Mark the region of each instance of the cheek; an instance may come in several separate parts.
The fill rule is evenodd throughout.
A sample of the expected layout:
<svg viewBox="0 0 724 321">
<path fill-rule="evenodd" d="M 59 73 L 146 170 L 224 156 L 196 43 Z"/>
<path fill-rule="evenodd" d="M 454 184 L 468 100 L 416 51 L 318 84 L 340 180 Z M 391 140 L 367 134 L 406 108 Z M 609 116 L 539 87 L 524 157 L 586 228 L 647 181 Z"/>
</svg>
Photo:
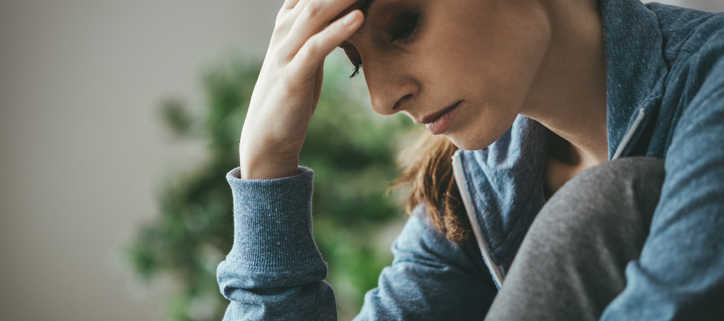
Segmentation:
<svg viewBox="0 0 724 321">
<path fill-rule="evenodd" d="M 430 70 L 436 70 L 434 80 L 437 88 L 442 88 L 448 96 L 452 93 L 460 96 L 469 102 L 465 112 L 458 115 L 458 128 L 446 135 L 461 149 L 481 149 L 491 144 L 507 131 L 521 110 L 528 94 L 544 60 L 550 40 L 550 34 L 544 21 L 536 17 L 536 13 L 517 8 L 487 8 L 496 14 L 483 16 L 467 12 L 455 12 L 448 17 L 455 17 L 446 23 L 441 22 L 429 41 L 436 46 L 430 49 L 426 59 L 430 61 Z"/>
<path fill-rule="evenodd" d="M 534 13 L 526 13 L 523 8 L 498 7 L 488 10 L 496 13 L 482 17 L 476 14 L 464 13 L 457 14 L 456 29 L 448 31 L 449 37 L 439 39 L 446 42 L 447 55 L 452 64 L 449 69 L 461 80 L 469 84 L 475 84 L 479 88 L 470 88 L 485 96 L 486 103 L 519 110 L 540 70 L 548 48 L 550 38 L 547 26 L 542 19 L 536 19 Z"/>
</svg>

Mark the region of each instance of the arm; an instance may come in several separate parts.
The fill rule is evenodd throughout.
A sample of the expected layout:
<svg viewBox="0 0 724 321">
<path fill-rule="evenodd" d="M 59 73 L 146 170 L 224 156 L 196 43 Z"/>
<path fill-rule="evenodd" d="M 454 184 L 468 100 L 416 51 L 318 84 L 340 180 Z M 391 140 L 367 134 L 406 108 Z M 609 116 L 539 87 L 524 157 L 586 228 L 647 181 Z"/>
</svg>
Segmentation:
<svg viewBox="0 0 724 321">
<path fill-rule="evenodd" d="M 334 299 L 331 288 L 321 281 L 326 275 L 326 267 L 312 239 L 311 230 L 311 207 L 312 171 L 297 168 L 299 155 L 321 91 L 324 59 L 338 45 L 348 38 L 361 26 L 363 18 L 360 10 L 353 10 L 331 23 L 356 0 L 286 0 L 278 13 L 273 34 L 258 78 L 251 97 L 239 144 L 240 168 L 227 175 L 234 197 L 234 213 L 235 235 L 234 244 L 225 261 L 218 266 L 217 277 L 223 294 L 232 301 L 225 316 L 225 320 L 242 319 L 336 319 Z"/>
<path fill-rule="evenodd" d="M 332 289 L 323 280 L 328 270 L 312 239 L 311 218 L 312 171 L 298 167 L 298 157 L 320 94 L 323 62 L 326 55 L 355 32 L 363 22 L 360 10 L 353 10 L 334 22 L 329 23 L 358 1 L 352 0 L 286 0 L 278 15 L 271 41 L 252 95 L 240 140 L 240 167 L 227 176 L 233 192 L 235 234 L 233 248 L 216 271 L 222 294 L 232 301 L 227 310 L 225 320 L 332 320 L 336 319 L 336 307 Z M 448 265 L 444 260 L 460 258 L 447 248 L 452 253 L 438 253 L 430 250 L 441 238 L 426 239 L 426 235 L 414 235 L 430 248 L 401 247 L 400 255 L 405 258 L 382 275 L 376 303 L 370 303 L 366 311 L 389 311 L 393 312 L 417 307 L 417 298 L 396 296 L 405 289 L 415 289 L 418 296 L 435 296 L 436 291 L 448 295 L 457 291 L 439 289 L 451 286 L 472 285 L 483 290 L 470 291 L 464 287 L 458 292 L 470 295 L 483 293 L 487 285 L 465 275 L 451 276 L 464 272 L 459 266 L 470 264 Z M 429 311 L 439 307 L 456 306 L 449 295 L 438 302 L 424 300 Z M 457 301 L 481 300 L 477 296 Z M 480 305 L 468 305 L 468 309 L 477 309 Z"/>
<path fill-rule="evenodd" d="M 234 195 L 234 212 L 235 235 L 233 248 L 217 269 L 218 282 L 225 297 L 232 301 L 227 309 L 225 320 L 336 320 L 336 306 L 332 288 L 324 280 L 327 268 L 312 239 L 311 226 L 311 197 L 313 172 L 301 167 L 297 176 L 271 180 L 243 180 L 238 178 L 238 170 L 233 171 L 227 176 Z M 380 276 L 379 287 L 366 294 L 363 308 L 357 320 L 386 319 L 433 320 L 447 319 L 466 320 L 483 319 L 496 291 L 474 243 L 462 248 L 448 241 L 418 216 L 424 215 L 424 208 L 418 207 L 393 245 L 394 261 L 391 267 L 385 268 Z"/>
<path fill-rule="evenodd" d="M 351 36 L 361 25 L 364 18 L 359 10 L 352 10 L 339 19 L 330 22 L 355 3 L 355 0 L 286 0 L 278 13 L 273 34 L 250 100 L 239 143 L 240 167 L 240 177 L 246 179 L 272 179 L 296 175 L 299 157 L 312 116 L 317 106 L 323 81 L 323 64 L 327 55 L 340 44 Z"/>
<path fill-rule="evenodd" d="M 234 245 L 224 261 L 217 267 L 217 278 L 222 293 L 230 302 L 224 320 L 336 320 L 336 305 L 331 287 L 323 280 L 326 276 L 327 268 L 312 239 L 311 200 L 313 171 L 300 167 L 298 175 L 279 179 L 267 180 L 240 180 L 238 168 L 227 175 L 234 199 Z"/>
<path fill-rule="evenodd" d="M 418 206 L 391 248 L 395 258 L 391 266 L 384 269 L 380 275 L 378 287 L 368 292 L 361 311 L 356 320 L 483 320 L 497 292 L 475 241 L 460 246 L 447 240 L 430 225 L 425 217 L 425 206 Z"/>
<path fill-rule="evenodd" d="M 704 65 L 711 68 L 700 89 L 692 98 L 677 125 L 665 159 L 666 176 L 660 200 L 652 220 L 650 232 L 639 259 L 629 263 L 625 270 L 627 282 L 626 288 L 604 311 L 602 320 L 722 320 L 724 316 L 724 241 L 724 57 Z M 689 76 L 693 79 L 701 75 L 692 71 Z"/>
</svg>

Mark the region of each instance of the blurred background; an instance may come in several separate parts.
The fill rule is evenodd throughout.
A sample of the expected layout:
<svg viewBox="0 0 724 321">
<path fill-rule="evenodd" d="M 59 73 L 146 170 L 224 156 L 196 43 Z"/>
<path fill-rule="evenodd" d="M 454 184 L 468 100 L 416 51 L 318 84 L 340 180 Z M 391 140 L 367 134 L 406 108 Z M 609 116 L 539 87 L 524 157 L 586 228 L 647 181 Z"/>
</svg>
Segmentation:
<svg viewBox="0 0 724 321">
<path fill-rule="evenodd" d="M 101 1 L 79 0 L 0 0 L 0 320 L 212 320 L 218 307 L 211 290 L 203 286 L 228 244 L 209 237 L 209 233 L 224 234 L 225 207 L 208 208 L 208 201 L 225 197 L 223 173 L 234 159 L 234 150 L 222 151 L 237 138 L 249 89 L 267 44 L 281 0 L 247 1 L 215 0 Z M 343 114 L 326 107 L 328 121 L 317 121 L 314 131 L 318 137 L 306 150 L 318 153 L 350 146 L 347 152 L 321 156 L 303 155 L 303 162 L 320 173 L 314 189 L 329 189 L 330 203 L 315 199 L 315 231 L 335 231 L 327 236 L 316 235 L 328 262 L 348 262 L 331 276 L 336 291 L 348 301 L 339 302 L 342 319 L 354 314 L 362 291 L 376 280 L 376 269 L 391 259 L 385 251 L 404 217 L 389 198 L 379 198 L 373 216 L 358 224 L 358 216 L 334 217 L 342 203 L 359 211 L 364 197 L 378 197 L 393 171 L 394 142 L 382 143 L 410 125 L 403 120 L 381 121 L 369 114 L 363 81 L 343 79 L 350 70 L 339 54 L 330 61 L 327 105 L 345 105 Z M 362 191 L 328 185 L 347 171 L 353 175 L 344 180 L 380 179 Z M 675 0 L 665 2 L 712 11 L 724 11 L 724 2 L 717 0 Z M 339 124 L 356 124 L 337 141 L 323 136 Z M 194 257 L 159 255 L 187 245 Z M 385 231 L 374 239 L 364 238 L 370 230 Z M 219 115 L 235 114 L 236 123 L 224 121 Z M 340 161 L 351 164 L 352 170 L 333 166 Z M 357 132 L 372 132 L 364 139 L 354 140 Z M 339 229 L 349 225 L 359 225 L 359 229 Z M 213 217 L 208 221 L 198 221 L 198 217 Z M 359 266 L 372 266 L 357 272 Z"/>
</svg>

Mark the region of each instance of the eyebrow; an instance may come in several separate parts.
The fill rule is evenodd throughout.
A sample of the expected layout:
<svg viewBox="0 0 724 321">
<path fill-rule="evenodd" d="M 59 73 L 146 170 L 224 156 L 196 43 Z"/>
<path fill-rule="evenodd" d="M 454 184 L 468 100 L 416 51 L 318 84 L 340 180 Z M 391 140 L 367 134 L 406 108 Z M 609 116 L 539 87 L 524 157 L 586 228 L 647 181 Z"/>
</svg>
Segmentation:
<svg viewBox="0 0 724 321">
<path fill-rule="evenodd" d="M 356 9 L 359 9 L 362 13 L 365 19 L 364 19 L 362 24 L 357 30 L 355 33 L 356 34 L 363 30 L 366 24 L 368 15 L 369 9 L 371 5 L 374 0 L 363 0 L 362 4 L 357 8 L 351 7 L 354 8 L 348 12 L 350 12 Z M 347 41 L 342 42 L 338 47 L 343 49 L 351 44 Z"/>
</svg>

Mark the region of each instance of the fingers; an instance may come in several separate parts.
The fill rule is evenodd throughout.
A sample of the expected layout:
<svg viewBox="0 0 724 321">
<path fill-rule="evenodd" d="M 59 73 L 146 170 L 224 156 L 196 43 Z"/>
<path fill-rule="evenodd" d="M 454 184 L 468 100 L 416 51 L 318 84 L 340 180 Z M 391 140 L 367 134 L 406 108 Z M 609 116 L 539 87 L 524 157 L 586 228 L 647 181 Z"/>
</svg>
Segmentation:
<svg viewBox="0 0 724 321">
<path fill-rule="evenodd" d="M 307 40 L 325 28 L 331 20 L 338 16 L 342 12 L 354 4 L 357 0 L 301 0 L 298 4 L 294 11 L 298 11 L 297 15 L 284 42 L 284 50 L 283 54 L 290 58 L 294 56 L 299 49 L 305 44 Z"/>
<path fill-rule="evenodd" d="M 323 30 L 315 34 L 305 42 L 294 57 L 291 62 L 301 74 L 313 75 L 319 65 L 324 61 L 325 57 L 341 43 L 350 37 L 362 24 L 364 17 L 360 10 L 354 10 L 332 23 Z"/>
<path fill-rule="evenodd" d="M 295 7 L 299 1 L 300 0 L 285 0 L 284 4 L 282 5 L 282 9 L 291 9 Z"/>
</svg>

